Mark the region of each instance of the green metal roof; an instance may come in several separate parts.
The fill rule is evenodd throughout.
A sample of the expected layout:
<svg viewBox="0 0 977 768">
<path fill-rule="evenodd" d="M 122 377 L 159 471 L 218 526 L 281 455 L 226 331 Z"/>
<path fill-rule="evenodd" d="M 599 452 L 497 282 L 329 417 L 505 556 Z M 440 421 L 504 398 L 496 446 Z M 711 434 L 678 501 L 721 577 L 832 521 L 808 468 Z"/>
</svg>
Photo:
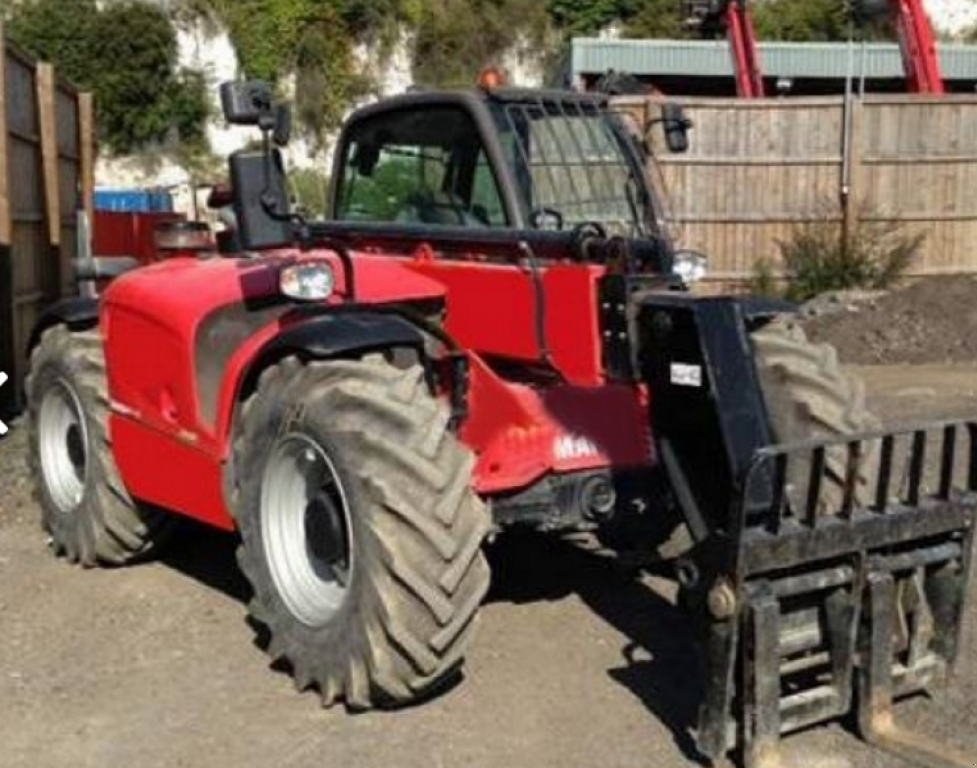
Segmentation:
<svg viewBox="0 0 977 768">
<path fill-rule="evenodd" d="M 570 61 L 573 79 L 588 74 L 601 74 L 611 69 L 636 75 L 659 76 L 729 76 L 732 72 L 731 54 L 727 41 L 626 40 L 577 38 L 572 41 Z M 771 77 L 842 79 L 847 76 L 849 65 L 849 46 L 845 43 L 795 43 L 767 42 L 759 45 L 764 74 Z M 897 44 L 881 43 L 855 43 L 852 74 L 857 77 L 864 73 L 867 78 L 876 79 L 902 78 L 904 73 L 900 52 Z M 977 45 L 948 45 L 938 47 L 945 80 L 977 80 Z"/>
</svg>

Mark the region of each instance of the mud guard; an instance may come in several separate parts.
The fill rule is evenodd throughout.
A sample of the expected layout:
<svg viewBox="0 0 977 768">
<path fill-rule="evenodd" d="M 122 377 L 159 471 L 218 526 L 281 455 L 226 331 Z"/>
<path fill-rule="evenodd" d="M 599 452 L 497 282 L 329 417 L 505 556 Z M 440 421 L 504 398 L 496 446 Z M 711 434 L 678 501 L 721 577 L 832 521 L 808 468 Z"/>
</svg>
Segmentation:
<svg viewBox="0 0 977 768">
<path fill-rule="evenodd" d="M 44 331 L 53 326 L 63 324 L 73 329 L 81 329 L 95 326 L 99 319 L 99 302 L 97 298 L 79 297 L 74 297 L 61 300 L 52 305 L 45 310 L 35 324 L 31 332 L 27 348 L 28 352 L 35 347 Z"/>
<path fill-rule="evenodd" d="M 360 312 L 335 312 L 323 313 L 296 323 L 275 337 L 261 352 L 258 362 L 265 363 L 295 353 L 318 359 L 326 359 L 352 353 L 360 353 L 396 347 L 409 347 L 423 352 L 425 342 L 423 333 L 409 321 L 398 315 L 364 311 Z"/>
<path fill-rule="evenodd" d="M 371 311 L 358 309 L 354 311 L 331 311 L 317 313 L 296 321 L 264 347 L 250 367 L 243 383 L 244 390 L 251 387 L 262 370 L 291 353 L 302 357 L 323 360 L 396 348 L 409 348 L 416 351 L 425 368 L 429 381 L 433 386 L 435 377 L 427 351 L 427 342 L 433 337 L 444 344 L 451 370 L 450 397 L 453 422 L 458 423 L 467 416 L 468 358 L 441 329 L 432 327 L 418 327 L 423 318 L 418 318 L 417 322 L 394 311 Z"/>
<path fill-rule="evenodd" d="M 679 572 L 701 644 L 707 682 L 697 736 L 700 752 L 715 761 L 742 747 L 748 768 L 778 766 L 781 735 L 856 711 L 862 735 L 873 744 L 934 768 L 972 766 L 973 761 L 929 740 L 897 730 L 890 709 L 895 698 L 935 687 L 950 676 L 956 661 L 977 513 L 977 423 L 945 423 L 774 447 L 749 339 L 750 331 L 783 310 L 732 298 L 699 298 L 678 294 L 654 294 L 644 298 L 636 319 L 641 373 L 653 393 L 651 419 L 661 458 L 696 545 Z M 824 515 L 826 454 L 847 456 L 841 508 Z M 855 499 L 862 455 L 879 456 L 870 505 Z M 800 499 L 787 483 L 792 465 L 811 468 L 806 498 Z M 939 459 L 934 471 L 927 471 L 927 456 Z"/>
</svg>

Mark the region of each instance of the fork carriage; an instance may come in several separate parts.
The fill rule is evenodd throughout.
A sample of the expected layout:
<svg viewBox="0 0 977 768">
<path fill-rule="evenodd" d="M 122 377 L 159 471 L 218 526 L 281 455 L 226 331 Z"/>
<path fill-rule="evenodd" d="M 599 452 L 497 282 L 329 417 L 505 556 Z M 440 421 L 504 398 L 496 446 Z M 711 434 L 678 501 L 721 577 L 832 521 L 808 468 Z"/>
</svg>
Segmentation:
<svg viewBox="0 0 977 768">
<path fill-rule="evenodd" d="M 702 587 L 693 600 L 706 646 L 709 692 L 700 714 L 699 749 L 716 759 L 741 742 L 748 767 L 778 765 L 780 735 L 857 711 L 859 729 L 868 742 L 926 766 L 971 766 L 973 761 L 936 742 L 897 729 L 891 710 L 894 699 L 939 688 L 947 682 L 957 659 L 966 591 L 969 582 L 977 496 L 977 423 L 943 422 L 886 432 L 861 434 L 842 440 L 808 442 L 760 449 L 741 478 L 728 531 L 718 531 L 706 551 L 695 557 Z M 823 515 L 826 456 L 832 451 L 846 453 L 844 492 L 840 508 Z M 869 504 L 859 504 L 855 490 L 858 462 L 877 448 L 878 466 Z M 808 493 L 798 500 L 787 482 L 793 464 L 809 471 Z M 905 449 L 905 475 L 899 478 L 898 448 Z M 927 470 L 927 455 L 937 459 L 935 478 Z M 955 480 L 962 475 L 964 490 L 956 489 Z"/>
</svg>

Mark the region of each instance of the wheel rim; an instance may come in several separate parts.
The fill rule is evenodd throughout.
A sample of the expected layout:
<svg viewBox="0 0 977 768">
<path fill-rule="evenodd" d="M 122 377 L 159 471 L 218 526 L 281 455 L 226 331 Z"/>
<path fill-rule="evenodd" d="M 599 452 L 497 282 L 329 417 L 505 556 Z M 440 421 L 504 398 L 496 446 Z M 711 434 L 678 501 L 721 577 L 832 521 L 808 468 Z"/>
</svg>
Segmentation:
<svg viewBox="0 0 977 768">
<path fill-rule="evenodd" d="M 321 627 L 328 623 L 344 603 L 353 567 L 353 551 L 347 497 L 335 465 L 325 450 L 308 435 L 294 434 L 281 439 L 274 448 L 264 473 L 261 500 L 261 524 L 265 557 L 278 592 L 292 614 L 306 626 Z"/>
<path fill-rule="evenodd" d="M 57 509 L 65 515 L 76 510 L 83 500 L 88 476 L 89 441 L 87 427 L 79 398 L 72 385 L 60 378 L 45 393 L 40 407 L 38 419 L 38 435 L 41 470 L 46 488 Z"/>
</svg>

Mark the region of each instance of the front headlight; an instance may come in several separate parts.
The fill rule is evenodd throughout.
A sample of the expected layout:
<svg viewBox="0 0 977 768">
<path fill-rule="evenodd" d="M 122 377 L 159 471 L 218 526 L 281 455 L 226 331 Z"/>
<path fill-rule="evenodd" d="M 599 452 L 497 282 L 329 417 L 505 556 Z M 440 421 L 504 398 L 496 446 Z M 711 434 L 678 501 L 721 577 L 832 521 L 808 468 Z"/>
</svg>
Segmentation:
<svg viewBox="0 0 977 768">
<path fill-rule="evenodd" d="M 332 267 L 327 263 L 321 262 L 294 265 L 283 269 L 280 274 L 280 290 L 283 295 L 301 301 L 318 301 L 327 299 L 331 296 L 335 288 L 335 277 Z"/>
<path fill-rule="evenodd" d="M 673 272 L 679 276 L 687 284 L 692 284 L 701 280 L 705 277 L 708 271 L 708 259 L 703 255 L 693 251 L 680 251 L 675 254 L 673 264 Z"/>
</svg>

